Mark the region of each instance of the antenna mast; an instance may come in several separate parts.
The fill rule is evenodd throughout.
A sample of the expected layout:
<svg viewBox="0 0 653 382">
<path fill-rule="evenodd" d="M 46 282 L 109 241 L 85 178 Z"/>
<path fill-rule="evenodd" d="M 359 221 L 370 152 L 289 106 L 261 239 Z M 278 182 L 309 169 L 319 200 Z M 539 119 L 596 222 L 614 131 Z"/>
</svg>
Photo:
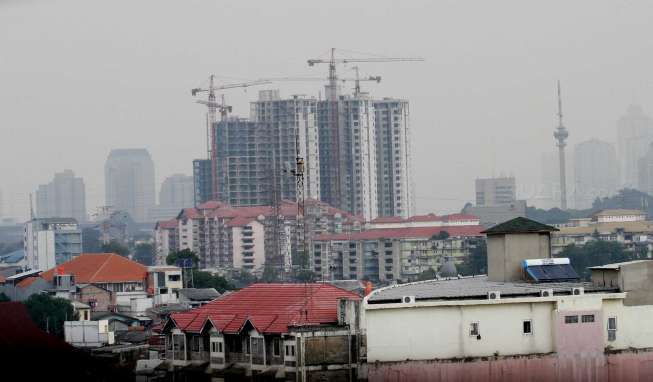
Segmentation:
<svg viewBox="0 0 653 382">
<path fill-rule="evenodd" d="M 561 202 L 560 207 L 563 211 L 567 209 L 566 173 L 565 154 L 566 140 L 569 134 L 563 124 L 563 120 L 560 82 L 558 79 L 557 84 L 558 106 L 558 126 L 553 135 L 557 142 L 557 146 L 559 150 L 560 181 L 560 193 L 561 191 L 560 200 Z"/>
</svg>

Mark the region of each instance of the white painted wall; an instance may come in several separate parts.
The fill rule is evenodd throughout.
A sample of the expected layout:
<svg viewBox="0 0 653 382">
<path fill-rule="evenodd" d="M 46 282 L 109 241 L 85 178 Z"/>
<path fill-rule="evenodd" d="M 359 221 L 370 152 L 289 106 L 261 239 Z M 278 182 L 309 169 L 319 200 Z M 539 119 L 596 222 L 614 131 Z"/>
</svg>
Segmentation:
<svg viewBox="0 0 653 382">
<path fill-rule="evenodd" d="M 368 362 L 386 361 L 440 359 L 485 356 L 490 356 L 497 352 L 502 355 L 517 354 L 546 353 L 554 351 L 554 343 L 552 329 L 552 312 L 556 303 L 550 301 L 535 303 L 471 305 L 418 307 L 395 309 L 367 309 L 365 315 L 367 330 Z M 533 335 L 522 334 L 522 320 L 532 320 Z M 481 339 L 469 335 L 471 322 L 478 322 Z"/>
</svg>

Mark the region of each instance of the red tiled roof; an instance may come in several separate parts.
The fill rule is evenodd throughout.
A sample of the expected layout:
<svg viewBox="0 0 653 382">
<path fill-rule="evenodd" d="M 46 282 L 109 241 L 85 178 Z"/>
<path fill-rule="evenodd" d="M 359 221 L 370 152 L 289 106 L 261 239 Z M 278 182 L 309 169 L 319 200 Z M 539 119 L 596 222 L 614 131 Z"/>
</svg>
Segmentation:
<svg viewBox="0 0 653 382">
<path fill-rule="evenodd" d="M 481 232 L 484 228 L 479 225 L 462 225 L 460 226 L 424 227 L 412 227 L 389 229 L 373 229 L 355 233 L 331 234 L 318 235 L 315 239 L 324 241 L 329 240 L 374 240 L 384 238 L 388 239 L 399 238 L 428 238 L 443 231 L 454 237 L 459 236 L 483 236 Z"/>
<path fill-rule="evenodd" d="M 22 280 L 18 283 L 16 285 L 17 287 L 24 288 L 28 287 L 32 284 L 39 279 L 41 279 L 41 277 L 37 276 L 31 276 Z"/>
<path fill-rule="evenodd" d="M 405 220 L 408 222 L 423 222 L 438 221 L 442 221 L 443 217 L 438 216 L 432 213 L 424 215 L 418 215 L 412 216 Z"/>
<path fill-rule="evenodd" d="M 249 322 L 259 333 L 288 333 L 288 326 L 301 325 L 315 325 L 333 323 L 337 322 L 337 299 L 344 298 L 360 300 L 360 296 L 329 284 L 304 284 L 272 283 L 270 284 L 254 284 L 241 290 L 228 294 L 201 307 L 188 312 L 174 313 L 170 317 L 177 327 L 187 332 L 200 332 L 208 322 L 221 332 L 230 333 L 237 333 Z"/>
<path fill-rule="evenodd" d="M 172 219 L 170 220 L 160 221 L 156 223 L 157 228 L 166 229 L 173 229 L 178 227 L 178 223 L 177 219 Z"/>
<path fill-rule="evenodd" d="M 126 282 L 132 281 L 137 282 L 145 280 L 147 271 L 146 267 L 138 263 L 116 254 L 106 253 L 100 254 L 83 254 L 57 267 L 63 267 L 64 273 L 74 275 L 76 283 L 103 283 Z M 43 273 L 41 276 L 48 281 L 51 281 L 55 273 L 55 267 Z"/>
<path fill-rule="evenodd" d="M 452 214 L 444 216 L 443 218 L 448 221 L 472 220 L 479 220 L 479 217 L 473 215 L 458 213 L 456 214 Z"/>
<path fill-rule="evenodd" d="M 386 216 L 382 217 L 378 217 L 370 221 L 370 223 L 391 223 L 404 222 L 403 218 L 399 216 Z"/>
</svg>

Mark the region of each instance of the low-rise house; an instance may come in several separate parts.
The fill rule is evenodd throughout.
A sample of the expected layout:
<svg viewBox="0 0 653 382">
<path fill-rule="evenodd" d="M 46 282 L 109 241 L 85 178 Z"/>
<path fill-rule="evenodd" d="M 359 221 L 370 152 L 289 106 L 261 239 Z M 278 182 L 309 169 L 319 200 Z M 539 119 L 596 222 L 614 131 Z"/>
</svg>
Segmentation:
<svg viewBox="0 0 653 382">
<path fill-rule="evenodd" d="M 190 365 L 205 368 L 216 377 L 223 376 L 223 370 L 240 370 L 242 374 L 250 376 L 262 373 L 276 374 L 289 381 L 332 380 L 354 381 L 357 377 L 360 351 L 363 343 L 358 306 L 360 299 L 358 295 L 328 284 L 254 284 L 241 290 L 229 294 L 192 311 L 172 314 L 163 329 L 166 339 L 166 360 L 174 367 L 185 367 Z"/>
<path fill-rule="evenodd" d="M 204 305 L 220 297 L 222 295 L 214 288 L 185 288 L 179 290 L 179 303 L 189 308 L 196 308 Z"/>
<path fill-rule="evenodd" d="M 108 321 L 104 320 L 95 321 L 85 320 L 80 321 L 64 321 L 64 335 L 65 341 L 75 347 L 88 348 L 94 348 L 109 345 L 113 345 L 115 342 L 114 332 L 109 329 Z"/>
<path fill-rule="evenodd" d="M 653 356 L 653 332 L 640 323 L 653 320 L 653 261 L 632 262 L 592 268 L 592 282 L 581 282 L 567 259 L 553 259 L 550 253 L 550 236 L 556 229 L 521 217 L 486 230 L 488 244 L 488 275 L 411 283 L 378 289 L 366 297 L 364 305 L 367 334 L 368 380 L 373 381 L 394 380 L 392 376 L 399 375 L 402 380 L 436 380 L 445 374 L 449 379 L 502 381 L 509 376 L 511 380 L 536 380 L 548 381 L 577 380 L 583 375 L 592 380 L 630 380 L 635 377 L 653 379 L 653 370 L 641 366 Z"/>
<path fill-rule="evenodd" d="M 148 269 L 148 295 L 153 296 L 153 305 L 155 306 L 169 304 L 173 304 L 178 302 L 178 291 L 184 287 L 183 282 L 183 273 L 181 268 L 174 266 L 150 266 Z"/>
</svg>

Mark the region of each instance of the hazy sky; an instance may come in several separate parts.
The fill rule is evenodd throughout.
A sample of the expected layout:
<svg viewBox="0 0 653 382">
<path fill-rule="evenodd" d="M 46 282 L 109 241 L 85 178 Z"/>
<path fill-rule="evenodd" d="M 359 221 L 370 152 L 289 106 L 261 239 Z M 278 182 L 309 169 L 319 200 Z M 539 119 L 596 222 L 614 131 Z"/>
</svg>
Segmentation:
<svg viewBox="0 0 653 382">
<path fill-rule="evenodd" d="M 85 179 L 89 212 L 104 201 L 103 164 L 111 148 L 146 147 L 156 164 L 157 187 L 168 174 L 191 173 L 191 159 L 205 155 L 204 107 L 194 103 L 188 89 L 203 84 L 212 72 L 227 82 L 271 76 L 326 76 L 326 66 L 307 67 L 306 59 L 324 54 L 331 47 L 390 56 L 424 56 L 427 63 L 361 64 L 364 74 L 383 76 L 381 84 L 364 84 L 373 95 L 402 97 L 410 99 L 418 210 L 441 213 L 460 209 L 474 195 L 473 182 L 476 177 L 513 173 L 525 198 L 539 179 L 541 152 L 555 150 L 552 133 L 556 123 L 555 80 L 562 80 L 566 124 L 570 132 L 570 145 L 594 137 L 615 142 L 615 121 L 634 100 L 653 115 L 653 39 L 653 1 L 453 1 L 198 1 L 0 0 L 0 188 L 3 192 L 5 214 L 25 217 L 28 210 L 28 194 L 67 167 Z M 225 94 L 237 115 L 247 116 L 258 89 L 232 89 Z M 281 94 L 317 94 L 323 84 L 280 83 Z M 342 75 L 352 69 L 340 67 Z"/>
</svg>

